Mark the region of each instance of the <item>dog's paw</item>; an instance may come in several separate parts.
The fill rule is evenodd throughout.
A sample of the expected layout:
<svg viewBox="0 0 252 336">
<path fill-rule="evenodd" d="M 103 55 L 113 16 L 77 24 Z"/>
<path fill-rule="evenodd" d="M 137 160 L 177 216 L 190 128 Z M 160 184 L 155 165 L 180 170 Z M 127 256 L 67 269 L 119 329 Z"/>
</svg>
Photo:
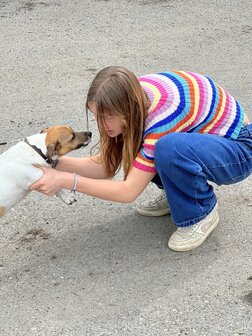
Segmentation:
<svg viewBox="0 0 252 336">
<path fill-rule="evenodd" d="M 62 190 L 55 195 L 58 196 L 62 201 L 68 205 L 70 205 L 76 202 L 77 202 L 77 201 L 72 192 L 64 190 Z"/>
<path fill-rule="evenodd" d="M 70 204 L 69 205 L 74 203 L 78 201 L 77 200 L 73 195 L 71 195 L 68 201 L 70 202 L 66 204 Z"/>
</svg>

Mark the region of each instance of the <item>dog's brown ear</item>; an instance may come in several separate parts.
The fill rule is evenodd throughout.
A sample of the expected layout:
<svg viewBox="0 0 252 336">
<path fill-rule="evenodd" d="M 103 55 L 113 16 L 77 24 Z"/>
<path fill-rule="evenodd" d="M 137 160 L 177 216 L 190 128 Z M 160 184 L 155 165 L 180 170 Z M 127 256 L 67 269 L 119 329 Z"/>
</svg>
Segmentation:
<svg viewBox="0 0 252 336">
<path fill-rule="evenodd" d="M 50 160 L 52 160 L 54 156 L 58 156 L 57 142 L 56 144 L 54 143 L 52 143 L 48 145 L 47 150 L 46 157 Z"/>
<path fill-rule="evenodd" d="M 48 128 L 48 127 L 44 128 L 40 131 L 40 134 L 45 133 L 47 132 Z"/>
</svg>

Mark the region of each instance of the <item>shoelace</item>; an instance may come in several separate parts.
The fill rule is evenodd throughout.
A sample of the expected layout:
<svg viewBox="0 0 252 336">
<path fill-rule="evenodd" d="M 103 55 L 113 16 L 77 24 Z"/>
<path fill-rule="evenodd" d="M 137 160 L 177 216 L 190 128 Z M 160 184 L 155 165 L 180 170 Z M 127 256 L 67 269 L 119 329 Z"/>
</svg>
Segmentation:
<svg viewBox="0 0 252 336">
<path fill-rule="evenodd" d="M 177 229 L 178 233 L 182 236 L 183 234 L 187 234 L 192 235 L 197 231 L 198 227 L 198 225 L 191 225 L 193 226 L 184 227 L 180 227 Z M 197 233 L 202 234 L 201 232 L 197 232 Z"/>
<path fill-rule="evenodd" d="M 166 196 L 162 194 L 161 194 L 155 199 L 150 201 L 150 204 L 154 206 L 155 205 L 159 203 L 162 203 L 160 204 L 165 205 L 166 203 Z"/>
</svg>

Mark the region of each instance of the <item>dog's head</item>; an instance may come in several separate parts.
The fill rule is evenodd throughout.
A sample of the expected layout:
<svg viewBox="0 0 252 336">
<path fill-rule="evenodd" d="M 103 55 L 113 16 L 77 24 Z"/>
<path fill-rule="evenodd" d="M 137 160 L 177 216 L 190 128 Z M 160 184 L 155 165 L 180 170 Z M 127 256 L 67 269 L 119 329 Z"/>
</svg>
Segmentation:
<svg viewBox="0 0 252 336">
<path fill-rule="evenodd" d="M 61 156 L 81 147 L 86 146 L 91 142 L 92 132 L 74 132 L 71 127 L 65 126 L 53 126 L 42 130 L 41 133 L 46 133 L 45 143 L 47 150 L 46 157 L 52 160 L 56 159 Z"/>
</svg>

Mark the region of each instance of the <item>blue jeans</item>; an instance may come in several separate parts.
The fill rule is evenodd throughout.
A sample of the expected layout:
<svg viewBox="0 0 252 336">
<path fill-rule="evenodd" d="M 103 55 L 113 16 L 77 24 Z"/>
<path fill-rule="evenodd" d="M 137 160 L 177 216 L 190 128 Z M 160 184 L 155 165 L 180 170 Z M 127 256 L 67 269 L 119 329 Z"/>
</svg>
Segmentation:
<svg viewBox="0 0 252 336">
<path fill-rule="evenodd" d="M 170 207 L 173 220 L 177 227 L 182 227 L 189 226 L 198 222 L 207 216 L 215 206 L 217 202 L 213 187 L 207 182 L 210 181 L 218 185 L 226 185 L 235 183 L 243 180 L 251 174 L 252 170 L 252 124 L 243 126 L 237 139 L 233 140 L 218 136 L 209 134 L 187 133 L 170 133 L 158 140 L 155 147 L 154 157 L 157 174 L 152 181 L 165 190 Z"/>
</svg>

